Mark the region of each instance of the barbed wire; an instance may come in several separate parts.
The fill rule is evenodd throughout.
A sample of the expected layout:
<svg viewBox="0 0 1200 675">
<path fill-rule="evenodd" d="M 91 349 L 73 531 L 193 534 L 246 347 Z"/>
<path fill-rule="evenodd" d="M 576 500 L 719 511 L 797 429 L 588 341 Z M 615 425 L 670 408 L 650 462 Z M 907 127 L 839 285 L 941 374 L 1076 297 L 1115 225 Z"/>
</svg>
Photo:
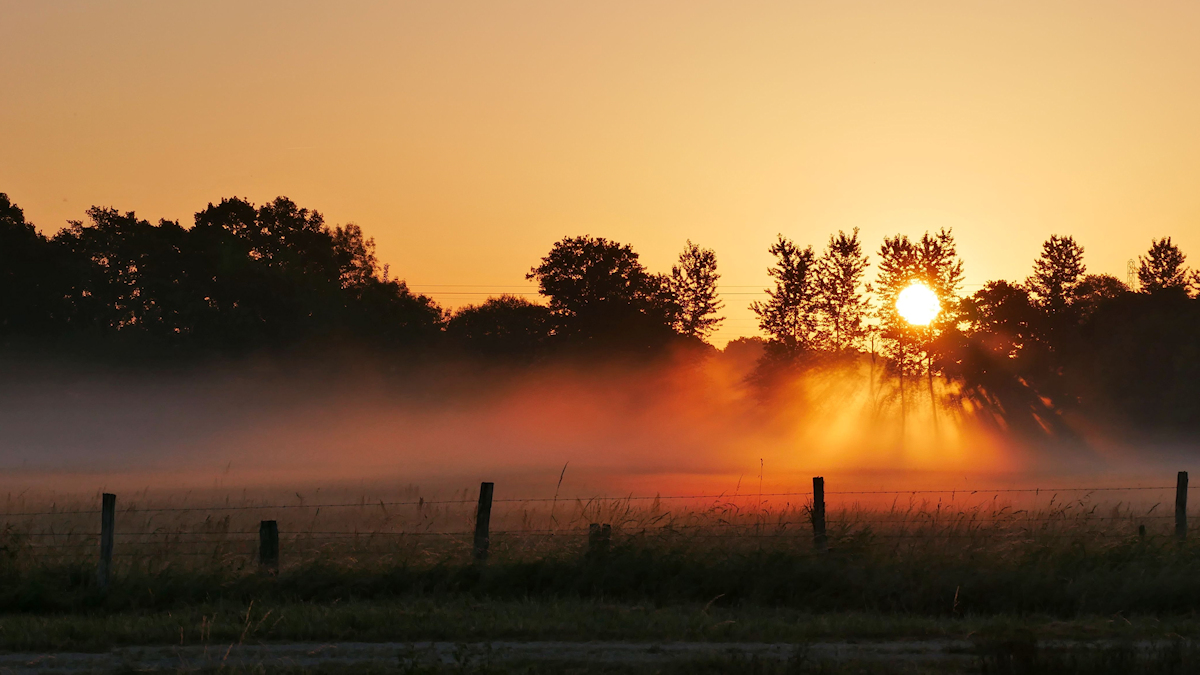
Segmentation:
<svg viewBox="0 0 1200 675">
<path fill-rule="evenodd" d="M 124 514 L 147 513 L 191 512 L 201 511 L 215 512 L 248 510 L 362 508 L 401 506 L 461 505 L 478 504 L 478 499 L 430 500 L 419 499 L 402 501 L 347 502 L 304 504 L 260 504 L 160 507 L 143 508 L 135 505 L 123 508 L 119 512 Z M 1031 494 L 1067 492 L 1084 493 L 1122 491 L 1162 491 L 1175 490 L 1177 486 L 1093 486 L 1089 487 L 1051 487 L 975 489 L 967 488 L 883 490 L 828 490 L 823 493 L 827 496 L 848 495 L 913 495 L 926 494 L 949 495 L 988 495 L 1018 493 Z M 665 500 L 738 500 L 772 497 L 813 497 L 813 491 L 789 491 L 785 492 L 669 495 L 606 495 L 587 497 L 557 497 L 495 498 L 492 503 L 582 503 Z M 94 515 L 102 513 L 101 509 L 76 509 L 72 510 L 29 511 L 0 513 L 0 517 L 16 517 L 78 515 Z M 1200 489 L 1200 485 L 1190 485 L 1187 490 Z"/>
<path fill-rule="evenodd" d="M 1029 516 L 982 518 L 961 517 L 900 519 L 894 518 L 826 519 L 826 526 L 852 528 L 858 526 L 891 525 L 925 532 L 975 527 L 997 529 L 1029 523 L 1085 524 L 1091 522 L 1122 522 L 1135 523 L 1172 519 L 1174 515 L 1152 515 L 1094 516 L 1086 514 L 1060 514 L 1048 516 Z M 735 537 L 759 530 L 786 530 L 790 528 L 810 528 L 812 520 L 753 523 L 712 523 L 670 524 L 658 526 L 637 526 L 617 529 L 628 534 L 669 534 L 718 529 L 738 530 L 728 536 Z M 113 536 L 125 539 L 136 537 L 156 537 L 157 541 L 123 541 L 124 545 L 144 544 L 254 542 L 260 533 L 256 531 L 240 530 L 227 532 L 115 532 Z M 280 531 L 279 536 L 294 539 L 347 538 L 426 537 L 473 536 L 475 531 L 391 531 L 323 530 L 319 531 Z M 86 541 L 66 541 L 36 545 L 51 547 L 88 547 L 98 545 L 99 533 L 80 533 L 72 535 L 53 533 L 18 533 L 18 537 L 76 539 L 81 538 Z M 489 532 L 489 536 L 576 536 L 589 534 L 589 530 L 578 528 L 550 528 L 544 529 L 500 530 Z"/>
<path fill-rule="evenodd" d="M 992 489 L 951 489 L 929 490 L 878 490 L 856 491 L 826 491 L 825 495 L 868 494 L 965 494 L 969 495 L 978 494 L 1028 493 L 1083 492 L 1124 491 L 1175 490 L 1177 486 L 1123 487 L 1113 486 L 1111 487 L 1077 487 L 1055 488 L 1014 488 Z M 1196 489 L 1190 486 L 1189 489 Z"/>
<path fill-rule="evenodd" d="M 903 521 L 826 521 L 829 536 L 924 537 L 933 539 L 966 535 L 1010 536 L 1022 532 L 1036 532 L 1020 526 L 1033 522 L 1054 522 L 1058 518 L 1034 518 L 988 522 L 975 521 L 940 524 Z M 762 527 L 747 525 L 734 532 L 712 532 L 713 526 L 699 525 L 689 527 L 695 532 L 689 532 L 683 526 L 637 527 L 614 530 L 618 534 L 629 536 L 681 535 L 691 538 L 719 538 L 734 539 L 768 537 L 803 537 L 812 535 L 810 521 L 794 521 L 782 525 L 774 524 Z M 280 536 L 296 542 L 343 541 L 347 539 L 426 537 L 473 537 L 474 531 L 386 532 L 319 531 L 315 532 L 279 532 Z M 255 537 L 232 538 L 220 536 L 206 536 L 198 538 L 122 542 L 123 546 L 173 547 L 201 544 L 242 544 L 255 543 Z M 591 530 L 574 529 L 513 530 L 491 531 L 488 537 L 583 537 L 592 535 Z M 64 542 L 23 546 L 26 550 L 38 549 L 59 550 L 97 547 L 98 541 Z M 893 523 L 912 526 L 911 531 L 877 531 L 853 527 L 872 523 Z M 1131 524 L 1141 521 L 1146 517 L 1098 517 L 1087 520 L 1102 521 L 1125 521 Z M 164 533 L 126 533 L 130 536 L 156 535 Z M 1123 534 L 1110 531 L 1100 532 L 1092 531 L 1088 534 Z"/>
</svg>

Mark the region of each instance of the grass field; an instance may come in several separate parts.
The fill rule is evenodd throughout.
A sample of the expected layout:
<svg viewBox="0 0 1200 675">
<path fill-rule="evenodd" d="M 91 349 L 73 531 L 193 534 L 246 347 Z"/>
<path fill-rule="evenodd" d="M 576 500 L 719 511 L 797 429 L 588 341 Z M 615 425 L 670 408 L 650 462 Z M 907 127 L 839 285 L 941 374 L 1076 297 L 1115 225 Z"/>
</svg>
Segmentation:
<svg viewBox="0 0 1200 675">
<path fill-rule="evenodd" d="M 497 503 L 489 560 L 481 565 L 471 559 L 472 494 L 438 500 L 409 495 L 383 500 L 320 495 L 321 508 L 299 502 L 286 509 L 243 498 L 188 504 L 181 497 L 126 499 L 119 506 L 113 577 L 107 590 L 96 586 L 96 516 L 90 500 L 9 504 L 0 545 L 0 643 L 9 651 L 102 650 L 118 645 L 183 645 L 325 641 L 399 642 L 428 640 L 458 642 L 501 640 L 765 642 L 804 644 L 815 640 L 970 639 L 979 648 L 978 668 L 997 672 L 1103 672 L 1133 658 L 1145 672 L 1174 672 L 1193 661 L 1189 639 L 1200 638 L 1200 542 L 1178 540 L 1154 503 L 1102 502 L 1084 494 L 1067 503 L 1050 494 L 1024 504 L 977 496 L 834 505 L 829 511 L 828 550 L 814 544 L 808 504 L 750 497 L 689 504 L 659 500 L 571 500 Z M 261 572 L 255 561 L 258 519 L 280 520 L 282 564 L 278 575 Z M 918 672 L 831 670 L 815 663 L 713 663 L 676 672 L 851 672 Z M 1026 646 L 1057 639 L 1102 640 L 1105 647 L 1074 656 L 1049 653 L 1013 665 Z M 614 536 L 606 551 L 588 551 L 586 525 L 611 522 Z M 1120 647 L 1137 640 L 1186 640 L 1168 655 Z M 557 672 L 537 664 L 504 663 L 493 672 Z M 408 664 L 409 672 L 439 672 L 434 664 Z"/>
</svg>

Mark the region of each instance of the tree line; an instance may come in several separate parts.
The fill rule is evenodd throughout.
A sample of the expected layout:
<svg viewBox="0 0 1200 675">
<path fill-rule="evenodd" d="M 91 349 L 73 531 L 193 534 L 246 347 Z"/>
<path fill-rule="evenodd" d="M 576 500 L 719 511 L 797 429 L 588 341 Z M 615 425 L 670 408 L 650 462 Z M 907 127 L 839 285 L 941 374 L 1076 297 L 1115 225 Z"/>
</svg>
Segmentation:
<svg viewBox="0 0 1200 675">
<path fill-rule="evenodd" d="M 650 272 L 630 245 L 592 236 L 563 237 L 526 275 L 537 284 L 543 303 L 508 294 L 450 311 L 411 289 L 376 259 L 374 242 L 355 225 L 329 226 L 321 214 L 281 197 L 261 205 L 237 197 L 206 205 L 188 226 L 167 219 L 152 223 L 131 212 L 96 206 L 52 236 L 42 235 L 6 195 L 0 193 L 0 345 L 7 350 L 71 350 L 140 357 L 150 354 L 237 354 L 339 345 L 405 354 L 444 350 L 503 360 L 528 360 L 559 353 L 652 354 L 673 346 L 702 348 L 722 320 L 716 254 L 689 241 L 669 272 Z M 1074 410 L 1113 415 L 1156 429 L 1194 428 L 1200 419 L 1200 278 L 1170 237 L 1155 239 L 1138 264 L 1136 289 L 1109 275 L 1087 273 L 1083 247 L 1070 236 L 1051 236 L 1024 281 L 991 281 L 969 296 L 961 293 L 964 268 L 950 230 L 884 238 L 876 253 L 874 278 L 867 278 L 872 262 L 856 229 L 831 235 L 820 253 L 780 235 L 768 248 L 774 259 L 765 298 L 750 304 L 765 338 L 741 338 L 732 347 L 761 349 L 760 373 L 788 372 L 833 362 L 881 361 L 883 373 L 935 375 L 956 383 L 952 397 L 998 415 L 1005 423 L 1055 431 Z M 942 311 L 929 326 L 909 326 L 895 308 L 897 294 L 918 281 L 937 295 Z"/>
<path fill-rule="evenodd" d="M 775 283 L 766 300 L 751 305 L 765 334 L 767 370 L 818 365 L 833 360 L 883 359 L 882 371 L 898 376 L 923 374 L 936 376 L 955 384 L 944 403 L 967 403 L 1006 429 L 1020 428 L 1039 434 L 1078 436 L 1081 431 L 1100 434 L 1126 424 L 1165 436 L 1200 426 L 1200 273 L 1186 266 L 1186 256 L 1169 236 L 1153 240 L 1136 265 L 1136 289 L 1108 274 L 1088 274 L 1083 247 L 1071 236 L 1052 235 L 1045 243 L 1023 282 L 991 281 L 970 295 L 961 295 L 964 262 L 958 257 L 952 232 L 945 229 L 913 240 L 904 235 L 886 237 L 877 252 L 877 275 L 868 282 L 868 262 L 857 231 L 833 235 L 820 255 L 781 236 L 770 248 L 776 262 L 769 272 Z M 925 285 L 938 297 L 941 312 L 928 326 L 908 325 L 896 310 L 896 297 L 914 282 Z"/>
<path fill-rule="evenodd" d="M 6 349 L 80 349 L 121 354 L 236 354 L 338 345 L 408 353 L 432 349 L 467 351 L 494 357 L 530 358 L 557 351 L 653 352 L 675 343 L 699 345 L 720 321 L 715 254 L 690 242 L 669 274 L 649 273 L 630 246 L 595 237 L 564 237 L 530 273 L 547 302 L 538 304 L 510 294 L 450 312 L 426 296 L 413 292 L 376 259 L 374 242 L 355 225 L 329 226 L 318 211 L 303 208 L 283 196 L 259 206 L 240 198 L 227 198 L 196 213 L 189 228 L 169 219 L 152 223 L 132 213 L 98 206 L 50 237 L 39 232 L 7 195 L 0 193 L 0 342 Z"/>
</svg>

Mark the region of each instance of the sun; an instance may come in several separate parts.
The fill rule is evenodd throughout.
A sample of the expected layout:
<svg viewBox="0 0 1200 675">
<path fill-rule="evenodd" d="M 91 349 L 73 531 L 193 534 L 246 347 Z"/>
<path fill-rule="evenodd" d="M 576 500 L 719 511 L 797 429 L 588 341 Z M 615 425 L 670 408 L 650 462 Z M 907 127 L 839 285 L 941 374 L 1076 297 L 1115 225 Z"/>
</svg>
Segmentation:
<svg viewBox="0 0 1200 675">
<path fill-rule="evenodd" d="M 902 290 L 896 298 L 896 310 L 908 323 L 917 326 L 926 326 L 940 313 L 940 302 L 935 293 L 925 284 L 918 282 L 914 282 Z"/>
</svg>

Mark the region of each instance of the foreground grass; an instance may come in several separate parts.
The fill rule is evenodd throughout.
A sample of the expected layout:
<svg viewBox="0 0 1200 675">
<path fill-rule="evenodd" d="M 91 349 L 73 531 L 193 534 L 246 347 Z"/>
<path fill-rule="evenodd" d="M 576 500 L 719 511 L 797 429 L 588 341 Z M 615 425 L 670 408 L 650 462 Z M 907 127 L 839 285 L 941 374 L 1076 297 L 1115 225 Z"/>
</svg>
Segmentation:
<svg viewBox="0 0 1200 675">
<path fill-rule="evenodd" d="M 508 652 L 509 647 L 462 644 L 438 651 L 419 645 L 391 645 L 357 657 L 326 645 L 310 645 L 311 652 L 272 655 L 266 650 L 249 660 L 240 655 L 229 661 L 225 645 L 205 645 L 202 653 L 194 649 L 187 655 L 169 649 L 155 653 L 145 646 L 112 653 L 108 662 L 80 662 L 78 656 L 64 654 L 8 664 L 20 670 L 40 664 L 65 672 L 127 672 L 285 675 L 304 673 L 400 673 L 406 675 L 537 675 L 569 672 L 578 675 L 652 675 L 737 673 L 754 675 L 851 674 L 901 675 L 967 673 L 982 675 L 1124 675 L 1135 672 L 1145 675 L 1177 675 L 1200 672 L 1200 652 L 1195 643 L 1180 639 L 1141 642 L 1127 638 L 1112 638 L 1101 643 L 1071 644 L 1038 642 L 1029 632 L 1020 629 L 973 640 L 973 647 L 905 656 L 903 649 L 884 656 L 856 652 L 853 644 L 841 644 L 836 651 L 802 642 L 766 653 L 723 646 L 704 655 L 675 652 L 664 654 L 661 648 L 650 646 L 631 659 L 604 652 L 605 643 L 591 643 L 590 656 L 569 655 L 569 651 L 555 651 L 549 643 L 536 644 L 537 654 Z"/>
<path fill-rule="evenodd" d="M 834 541 L 833 551 L 813 551 L 810 538 L 631 537 L 617 542 L 604 555 L 592 556 L 570 548 L 554 548 L 494 559 L 481 567 L 456 554 L 433 558 L 419 549 L 357 550 L 343 544 L 285 565 L 278 576 L 261 574 L 243 559 L 212 558 L 191 564 L 176 556 L 148 556 L 123 559 L 106 591 L 96 587 L 94 561 L 84 557 L 48 560 L 0 554 L 0 612 L 60 613 L 170 611 L 221 601 L 237 606 L 310 602 L 326 604 L 356 600 L 467 597 L 497 601 L 582 599 L 651 606 L 709 604 L 715 607 L 752 606 L 810 611 L 925 615 L 933 617 L 999 614 L 1043 614 L 1068 619 L 1084 615 L 1188 614 L 1200 605 L 1200 543 L 1157 538 L 1100 538 L 1086 533 L 1031 537 L 984 532 L 955 537 L 885 537 L 862 531 Z"/>
<path fill-rule="evenodd" d="M 672 641 L 805 643 L 863 640 L 954 639 L 976 646 L 974 671 L 956 671 L 916 665 L 747 661 L 731 656 L 646 669 L 638 665 L 503 663 L 444 668 L 400 659 L 379 672 L 426 673 L 718 673 L 968 672 L 1007 673 L 1200 672 L 1188 642 L 1174 652 L 1146 653 L 1135 641 L 1152 639 L 1156 648 L 1180 638 L 1200 639 L 1200 541 L 1175 541 L 1114 507 L 1108 516 L 1009 512 L 890 512 L 858 514 L 830 531 L 831 550 L 817 550 L 808 527 L 789 511 L 770 522 L 760 513 L 743 523 L 726 511 L 680 516 L 663 526 L 665 515 L 652 506 L 641 521 L 619 520 L 610 545 L 591 550 L 577 534 L 514 532 L 495 538 L 488 564 L 473 563 L 469 539 L 389 533 L 322 540 L 315 525 L 285 541 L 284 565 L 276 576 L 258 570 L 243 527 L 225 520 L 170 524 L 160 541 L 123 540 L 108 588 L 96 584 L 94 541 L 29 524 L 0 530 L 0 651 L 105 651 L 120 645 L 218 646 L 294 642 Z M 1061 654 L 1048 647 L 1054 639 L 1101 641 L 1079 653 Z M 267 665 L 229 672 L 300 673 Z M 317 672 L 366 672 L 330 664 Z M 586 520 L 605 522 L 610 514 L 588 514 Z"/>
<path fill-rule="evenodd" d="M 406 663 L 402 660 L 394 667 L 323 666 L 314 668 L 280 667 L 218 668 L 207 672 L 229 675 L 398 675 L 769 675 L 1127 675 L 1133 671 L 1143 675 L 1183 675 L 1198 672 L 1200 662 L 1192 652 L 1179 653 L 1171 649 L 1149 654 L 1134 654 L 1126 649 L 1118 647 L 1088 653 L 1042 654 L 1026 659 L 1014 659 L 1009 655 L 998 657 L 982 656 L 967 664 L 926 664 L 861 662 L 850 659 L 833 662 L 794 658 L 781 662 L 734 656 L 727 656 L 654 664 L 596 664 L 567 662 L 513 663 L 465 666 L 458 664 L 439 666 L 421 666 Z"/>
<path fill-rule="evenodd" d="M 1163 617 L 1085 616 L 1066 621 L 1044 616 L 990 616 L 934 617 L 906 614 L 860 613 L 815 614 L 796 609 L 753 607 L 720 607 L 691 604 L 656 607 L 581 600 L 481 601 L 462 597 L 397 601 L 354 601 L 331 603 L 209 603 L 163 611 L 98 612 L 42 615 L 28 613 L 0 615 L 0 644 L 7 651 L 101 651 L 120 645 L 187 645 L 279 642 L 530 641 L 680 641 L 801 643 L 818 641 L 949 638 L 970 640 L 1030 636 L 1040 640 L 1068 639 L 1107 640 L 1158 639 L 1177 636 L 1200 638 L 1200 618 L 1189 616 Z"/>
<path fill-rule="evenodd" d="M 95 540 L 86 523 L 64 524 L 58 516 L 0 526 L 0 651 L 105 651 L 118 646 L 214 646 L 224 653 L 234 644 L 434 641 L 466 644 L 496 641 L 764 642 L 798 644 L 863 640 L 955 640 L 971 646 L 972 671 L 953 670 L 946 664 L 762 661 L 733 655 L 661 665 L 574 663 L 461 663 L 452 668 L 398 658 L 394 664 L 320 665 L 315 672 L 269 665 L 220 668 L 222 673 L 363 672 L 509 674 L 572 673 L 875 673 L 1200 673 L 1191 641 L 1200 639 L 1200 540 L 1176 541 L 1153 508 L 1136 514 L 1125 507 L 1102 512 L 1082 501 L 1050 510 L 1013 512 L 1006 507 L 845 512 L 831 525 L 829 550 L 818 550 L 801 510 L 740 512 L 734 504 L 696 511 L 666 512 L 655 503 L 639 512 L 625 502 L 578 505 L 568 524 L 615 522 L 611 544 L 589 550 L 584 529 L 546 532 L 524 510 L 514 528 L 494 537 L 488 564 L 473 563 L 469 536 L 439 536 L 429 507 L 417 506 L 421 532 L 397 531 L 417 525 L 365 502 L 333 526 L 312 522 L 283 540 L 284 565 L 276 576 L 257 569 L 254 523 L 199 519 L 190 510 L 127 514 L 111 583 L 103 590 L 96 585 Z M 1056 653 L 1053 640 L 1094 641 L 1074 653 Z"/>
</svg>

